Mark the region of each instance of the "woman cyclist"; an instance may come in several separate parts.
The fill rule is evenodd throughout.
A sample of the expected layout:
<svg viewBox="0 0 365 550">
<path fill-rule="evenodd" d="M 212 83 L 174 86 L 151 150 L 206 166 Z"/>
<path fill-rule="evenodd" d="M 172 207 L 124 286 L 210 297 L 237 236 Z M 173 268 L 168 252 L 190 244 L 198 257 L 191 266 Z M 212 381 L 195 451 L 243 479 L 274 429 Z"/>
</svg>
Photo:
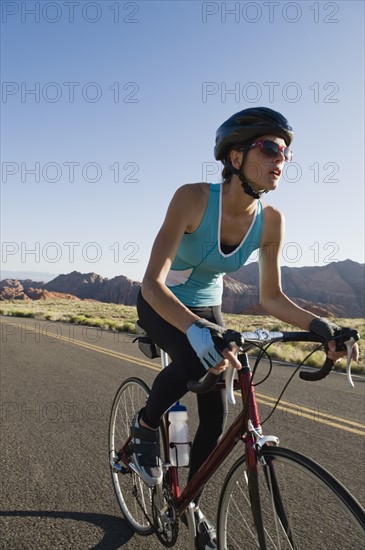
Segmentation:
<svg viewBox="0 0 365 550">
<path fill-rule="evenodd" d="M 233 115 L 217 129 L 214 156 L 223 163 L 223 182 L 216 184 L 198 183 L 184 185 L 177 190 L 168 208 L 166 217 L 154 243 L 149 263 L 143 281 L 137 305 L 140 322 L 149 335 L 170 357 L 172 362 L 156 377 L 146 406 L 133 420 L 134 459 L 141 476 L 149 485 L 156 485 L 162 478 L 157 431 L 162 414 L 187 392 L 187 381 L 200 379 L 208 369 L 218 374 L 224 370 L 229 362 L 238 370 L 241 366 L 234 352 L 234 345 L 224 343 L 225 332 L 221 310 L 223 273 L 237 271 L 255 249 L 260 249 L 260 302 L 268 314 L 288 323 L 319 334 L 329 342 L 328 356 L 335 361 L 344 353 L 335 352 L 334 331 L 339 327 L 298 307 L 281 290 L 279 259 L 284 237 L 284 225 L 281 213 L 270 205 L 261 202 L 262 195 L 277 188 L 284 164 L 291 160 L 292 129 L 282 114 L 267 108 L 261 107 L 246 109 Z M 199 426 L 192 446 L 189 479 L 194 474 L 215 446 L 223 430 L 226 414 L 221 391 L 198 395 Z M 200 511 L 198 518 L 196 546 L 200 548 L 216 548 L 215 533 Z"/>
</svg>

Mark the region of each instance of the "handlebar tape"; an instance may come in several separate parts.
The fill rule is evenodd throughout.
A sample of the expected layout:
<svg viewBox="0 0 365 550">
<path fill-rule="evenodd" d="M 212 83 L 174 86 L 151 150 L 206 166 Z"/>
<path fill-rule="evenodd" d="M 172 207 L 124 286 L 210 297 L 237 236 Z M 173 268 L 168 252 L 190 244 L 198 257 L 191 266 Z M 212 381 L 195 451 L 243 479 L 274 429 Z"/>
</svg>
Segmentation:
<svg viewBox="0 0 365 550">
<path fill-rule="evenodd" d="M 188 391 L 195 393 L 204 393 L 208 392 L 213 389 L 218 380 L 220 375 L 217 375 L 209 371 L 202 380 L 190 380 L 187 385 Z"/>
<path fill-rule="evenodd" d="M 327 376 L 330 372 L 332 369 L 334 364 L 332 360 L 328 358 L 326 358 L 325 362 L 321 368 L 317 371 L 309 372 L 300 372 L 299 375 L 300 378 L 306 381 L 317 381 L 321 380 Z"/>
</svg>

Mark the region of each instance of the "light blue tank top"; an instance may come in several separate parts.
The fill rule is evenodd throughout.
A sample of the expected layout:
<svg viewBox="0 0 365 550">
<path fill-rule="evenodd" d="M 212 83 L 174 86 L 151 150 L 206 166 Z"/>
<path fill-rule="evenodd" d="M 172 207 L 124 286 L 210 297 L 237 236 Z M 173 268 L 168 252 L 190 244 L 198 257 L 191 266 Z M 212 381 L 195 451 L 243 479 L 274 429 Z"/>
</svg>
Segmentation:
<svg viewBox="0 0 365 550">
<path fill-rule="evenodd" d="M 260 246 L 263 224 L 263 208 L 261 202 L 257 200 L 257 206 L 251 226 L 240 244 L 230 254 L 224 254 L 221 249 L 220 238 L 222 203 L 222 183 L 210 184 L 210 193 L 207 208 L 200 226 L 192 233 L 184 234 L 171 268 L 166 279 L 166 284 L 173 293 L 183 304 L 193 307 L 204 307 L 220 305 L 222 301 L 223 287 L 223 274 L 236 271 L 244 265 L 251 253 Z"/>
</svg>

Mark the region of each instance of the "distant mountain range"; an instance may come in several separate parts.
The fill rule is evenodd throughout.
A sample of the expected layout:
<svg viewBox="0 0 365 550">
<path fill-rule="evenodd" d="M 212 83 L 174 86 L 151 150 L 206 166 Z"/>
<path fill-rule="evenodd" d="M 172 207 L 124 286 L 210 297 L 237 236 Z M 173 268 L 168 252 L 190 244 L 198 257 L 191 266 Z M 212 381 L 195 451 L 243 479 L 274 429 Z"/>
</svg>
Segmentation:
<svg viewBox="0 0 365 550">
<path fill-rule="evenodd" d="M 360 318 L 364 317 L 365 279 L 365 265 L 349 260 L 334 262 L 322 267 L 281 267 L 283 291 L 298 305 L 319 315 Z M 137 296 L 141 283 L 128 279 L 122 275 L 109 279 L 94 273 L 83 274 L 76 271 L 68 274 L 62 274 L 47 282 L 37 282 L 33 280 L 8 278 L 0 281 L 0 299 L 44 299 L 66 295 L 75 299 L 91 299 L 103 302 L 131 305 L 135 305 Z M 224 277 L 223 311 L 227 313 L 243 313 L 260 314 L 265 313 L 259 304 L 259 271 L 257 263 L 252 263 L 243 267 L 232 275 Z"/>
<path fill-rule="evenodd" d="M 55 278 L 58 274 L 45 272 L 21 271 L 0 270 L 0 280 L 8 279 L 12 279 L 29 280 L 47 282 Z"/>
<path fill-rule="evenodd" d="M 310 310 L 319 315 L 333 315 L 337 317 L 347 317 L 360 318 L 364 317 L 365 309 L 365 265 L 349 260 L 334 262 L 321 267 L 313 266 L 296 268 L 295 267 L 281 267 L 282 287 L 284 292 L 289 298 L 302 307 Z M 252 313 L 261 309 L 257 306 L 259 299 L 258 291 L 259 287 L 259 269 L 257 263 L 250 263 L 234 273 L 232 278 L 225 276 L 225 283 L 227 287 L 237 283 L 244 285 L 241 293 L 245 294 L 245 287 L 253 292 L 252 305 L 248 307 L 243 301 L 240 309 L 240 293 L 228 301 L 230 292 L 225 289 L 225 294 L 227 295 L 225 307 L 227 312 L 240 310 L 246 312 L 252 308 Z M 239 291 L 237 286 L 235 292 Z"/>
</svg>

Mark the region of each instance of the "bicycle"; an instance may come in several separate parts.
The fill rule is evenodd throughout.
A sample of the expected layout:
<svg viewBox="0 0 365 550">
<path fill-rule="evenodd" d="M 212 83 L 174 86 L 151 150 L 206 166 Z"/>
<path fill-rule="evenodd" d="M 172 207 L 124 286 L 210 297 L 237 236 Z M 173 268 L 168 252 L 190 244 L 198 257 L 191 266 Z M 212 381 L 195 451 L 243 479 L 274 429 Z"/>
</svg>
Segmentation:
<svg viewBox="0 0 365 550">
<path fill-rule="evenodd" d="M 150 390 L 140 378 L 129 378 L 122 383 L 116 394 L 111 411 L 109 434 L 109 459 L 113 483 L 119 505 L 129 525 L 142 536 L 155 533 L 164 546 L 171 547 L 175 544 L 179 531 L 179 520 L 185 516 L 189 530 L 189 548 L 194 548 L 195 524 L 194 499 L 239 442 L 245 443 L 243 453 L 230 469 L 221 490 L 217 515 L 217 529 L 218 549 L 223 550 L 259 548 L 263 550 L 280 549 L 363 549 L 365 544 L 365 513 L 363 508 L 339 481 L 313 460 L 296 452 L 279 446 L 279 439 L 273 435 L 263 435 L 255 394 L 253 379 L 258 365 L 268 346 L 277 342 L 311 342 L 324 344 L 320 337 L 310 332 L 273 332 L 260 330 L 253 332 L 243 332 L 240 353 L 241 368 L 235 376 L 234 369 L 229 369 L 225 382 L 217 382 L 217 377 L 210 372 L 202 381 L 190 381 L 188 389 L 196 393 L 226 386 L 228 401 L 235 403 L 234 391 L 240 391 L 243 408 L 205 462 L 181 491 L 179 483 L 178 467 L 172 466 L 169 459 L 168 422 L 167 412 L 161 420 L 160 435 L 163 463 L 163 483 L 154 488 L 147 486 L 140 478 L 133 464 L 130 428 L 133 415 L 145 405 Z M 161 356 L 162 368 L 167 364 L 168 356 L 151 341 L 146 333 L 140 332 L 137 338 L 144 353 L 151 358 Z M 357 331 L 342 328 L 339 347 L 346 345 L 348 350 L 347 375 L 349 383 L 353 385 L 351 374 L 351 351 L 353 343 L 359 338 Z M 321 369 L 313 372 L 300 371 L 300 378 L 310 381 L 319 380 L 327 376 L 334 364 L 327 358 Z M 247 351 L 255 347 L 261 348 L 251 373 Z"/>
</svg>

